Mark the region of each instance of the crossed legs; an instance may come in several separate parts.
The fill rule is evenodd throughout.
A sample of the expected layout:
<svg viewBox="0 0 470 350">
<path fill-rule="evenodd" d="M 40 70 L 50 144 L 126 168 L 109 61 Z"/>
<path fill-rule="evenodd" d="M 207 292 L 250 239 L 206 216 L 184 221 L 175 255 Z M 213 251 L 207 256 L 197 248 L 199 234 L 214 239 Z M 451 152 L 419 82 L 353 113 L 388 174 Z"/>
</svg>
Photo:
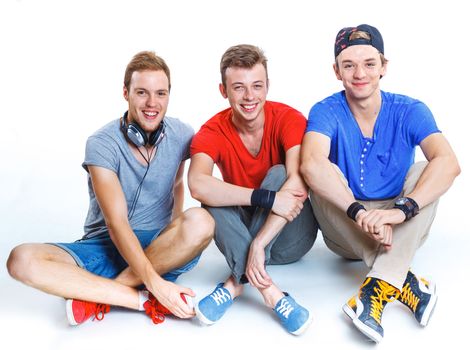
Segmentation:
<svg viewBox="0 0 470 350">
<path fill-rule="evenodd" d="M 129 267 L 124 270 L 114 279 L 105 278 L 89 272 L 78 266 L 72 256 L 59 247 L 47 244 L 23 244 L 13 249 L 7 261 L 7 267 L 10 275 L 19 281 L 44 292 L 69 299 L 78 299 L 119 306 L 138 310 L 139 304 L 138 290 L 134 288 L 142 283 Z M 171 223 L 145 250 L 147 256 L 159 274 L 163 274 L 183 265 L 201 253 L 210 242 L 213 235 L 214 223 L 210 215 L 203 208 L 193 208 L 186 211 Z"/>
</svg>

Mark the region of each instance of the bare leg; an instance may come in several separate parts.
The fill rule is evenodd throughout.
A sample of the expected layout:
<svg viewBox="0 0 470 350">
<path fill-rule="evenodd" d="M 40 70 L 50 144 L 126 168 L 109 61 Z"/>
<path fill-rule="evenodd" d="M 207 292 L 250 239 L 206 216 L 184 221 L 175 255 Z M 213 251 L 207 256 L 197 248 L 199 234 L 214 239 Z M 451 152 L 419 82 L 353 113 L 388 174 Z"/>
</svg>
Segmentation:
<svg viewBox="0 0 470 350">
<path fill-rule="evenodd" d="M 145 251 L 146 254 L 158 274 L 162 275 L 172 270 L 182 266 L 200 254 L 209 244 L 213 236 L 214 228 L 214 222 L 211 216 L 205 209 L 199 208 L 191 208 L 186 211 L 177 218 L 149 245 Z M 122 273 L 117 276 L 116 281 L 122 284 L 135 287 L 143 283 L 141 279 L 135 275 L 131 268 L 126 268 Z"/>
<path fill-rule="evenodd" d="M 24 244 L 15 248 L 11 253 L 7 263 L 8 271 L 12 277 L 32 287 L 51 294 L 69 299 L 78 299 L 113 305 L 117 305 L 138 310 L 138 292 L 133 288 L 121 284 L 113 280 L 95 275 L 77 266 L 75 261 L 67 252 L 60 248 L 49 244 Z"/>
<path fill-rule="evenodd" d="M 265 304 L 270 308 L 274 308 L 277 303 L 285 294 L 275 285 L 273 283 L 270 287 L 261 289 L 262 288 L 258 288 L 259 292 L 260 292 L 264 299 Z M 234 277 L 230 276 L 224 284 L 224 288 L 226 288 L 230 293 L 233 299 L 237 297 L 243 293 L 244 285 L 237 283 Z"/>
<path fill-rule="evenodd" d="M 140 279 L 135 276 L 129 268 L 125 270 L 114 280 L 95 275 L 77 266 L 73 258 L 61 248 L 46 244 L 23 244 L 12 250 L 7 263 L 8 271 L 12 277 L 30 286 L 50 294 L 70 299 L 78 299 L 135 309 L 139 309 L 139 302 L 138 291 L 134 287 L 141 284 Z M 197 255 L 209 244 L 213 234 L 214 224 L 209 214 L 204 209 L 196 208 L 187 211 L 169 225 L 165 232 L 150 245 L 146 251 L 158 273 L 164 273 L 185 264 Z"/>
</svg>

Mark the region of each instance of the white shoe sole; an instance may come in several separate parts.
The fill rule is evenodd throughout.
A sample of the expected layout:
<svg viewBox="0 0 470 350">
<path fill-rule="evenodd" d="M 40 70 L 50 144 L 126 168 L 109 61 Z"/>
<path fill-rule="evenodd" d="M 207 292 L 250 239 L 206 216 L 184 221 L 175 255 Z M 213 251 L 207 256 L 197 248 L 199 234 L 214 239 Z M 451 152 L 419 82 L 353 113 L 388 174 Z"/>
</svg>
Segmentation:
<svg viewBox="0 0 470 350">
<path fill-rule="evenodd" d="M 212 321 L 205 317 L 201 311 L 200 311 L 198 303 L 196 303 L 195 308 L 194 306 L 195 310 L 196 316 L 201 323 L 207 326 L 209 326 L 215 323 L 215 321 Z"/>
<path fill-rule="evenodd" d="M 429 287 L 429 290 L 431 290 L 432 294 L 428 305 L 424 313 L 420 322 L 420 325 L 424 327 L 427 326 L 428 323 L 431 317 L 437 302 L 438 297 L 436 291 L 436 285 L 432 282 Z"/>
<path fill-rule="evenodd" d="M 379 343 L 383 338 L 381 335 L 360 321 L 357 314 L 350 308 L 348 304 L 344 304 L 342 309 L 346 314 L 352 320 L 353 324 L 357 329 L 371 340 L 375 342 L 375 343 Z"/>
<path fill-rule="evenodd" d="M 67 319 L 69 323 L 71 326 L 75 326 L 79 324 L 75 321 L 73 314 L 73 310 L 72 307 L 73 299 L 67 299 L 66 302 L 66 313 Z"/>
<path fill-rule="evenodd" d="M 307 321 L 298 329 L 295 331 L 291 333 L 295 335 L 300 335 L 306 331 L 309 326 L 310 326 L 313 320 L 313 316 L 309 311 L 309 317 Z"/>
</svg>

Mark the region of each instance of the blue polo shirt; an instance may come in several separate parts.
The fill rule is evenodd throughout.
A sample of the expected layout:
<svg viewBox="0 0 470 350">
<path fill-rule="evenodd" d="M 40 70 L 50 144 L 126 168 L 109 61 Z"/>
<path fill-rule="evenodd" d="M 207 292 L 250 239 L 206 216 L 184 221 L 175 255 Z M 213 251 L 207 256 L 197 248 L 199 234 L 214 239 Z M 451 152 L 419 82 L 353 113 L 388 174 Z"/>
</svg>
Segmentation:
<svg viewBox="0 0 470 350">
<path fill-rule="evenodd" d="M 430 134 L 440 132 L 430 110 L 424 103 L 406 96 L 381 91 L 382 99 L 382 105 L 374 127 L 373 136 L 369 138 L 363 136 L 359 126 L 349 108 L 344 91 L 335 94 L 315 104 L 310 110 L 306 132 L 314 131 L 328 136 L 331 140 L 331 145 L 329 157 L 330 161 L 338 166 L 345 176 L 356 199 L 363 200 L 376 200 L 393 198 L 401 193 L 407 172 L 414 161 L 415 147 Z"/>
</svg>

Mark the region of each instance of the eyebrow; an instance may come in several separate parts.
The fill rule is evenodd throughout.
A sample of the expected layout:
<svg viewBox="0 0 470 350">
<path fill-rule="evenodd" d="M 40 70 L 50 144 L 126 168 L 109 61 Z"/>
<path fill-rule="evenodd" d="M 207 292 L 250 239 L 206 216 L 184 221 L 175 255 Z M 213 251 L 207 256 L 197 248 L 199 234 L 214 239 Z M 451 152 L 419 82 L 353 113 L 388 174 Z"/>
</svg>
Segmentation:
<svg viewBox="0 0 470 350">
<path fill-rule="evenodd" d="M 147 92 L 149 92 L 149 90 L 145 88 L 141 87 L 136 87 L 133 89 L 137 90 L 141 90 Z M 170 90 L 163 88 L 165 89 L 158 89 L 154 91 L 161 92 L 167 92 Z"/>
<path fill-rule="evenodd" d="M 371 57 L 372 58 L 368 58 L 364 60 L 366 62 L 377 61 L 377 58 Z M 341 62 L 342 63 L 354 63 L 354 61 L 350 59 L 346 59 Z"/>
<path fill-rule="evenodd" d="M 257 84 L 262 83 L 260 84 L 264 84 L 266 83 L 262 80 L 258 80 L 251 83 L 252 84 Z M 242 82 L 233 82 L 231 85 L 231 86 L 238 85 L 246 85 Z"/>
</svg>

